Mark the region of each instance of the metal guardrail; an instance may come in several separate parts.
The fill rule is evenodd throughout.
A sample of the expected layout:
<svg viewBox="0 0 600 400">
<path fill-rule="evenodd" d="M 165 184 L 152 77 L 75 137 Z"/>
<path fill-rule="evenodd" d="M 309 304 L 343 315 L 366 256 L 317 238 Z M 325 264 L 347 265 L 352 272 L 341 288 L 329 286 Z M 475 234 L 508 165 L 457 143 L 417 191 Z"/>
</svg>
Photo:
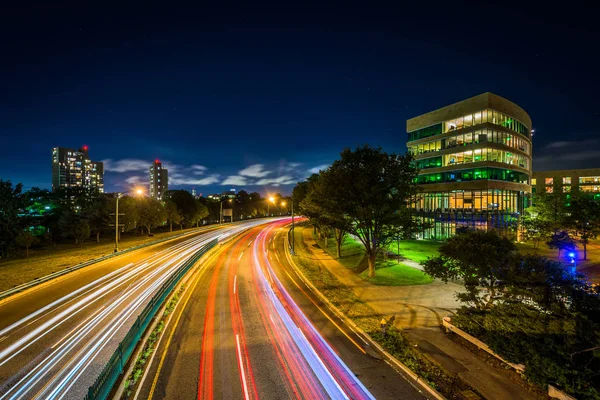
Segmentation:
<svg viewBox="0 0 600 400">
<path fill-rule="evenodd" d="M 144 332 L 167 297 L 173 290 L 180 280 L 201 257 L 209 250 L 218 244 L 218 239 L 214 239 L 197 252 L 180 267 L 160 288 L 137 318 L 135 322 L 123 339 L 105 366 L 93 385 L 89 388 L 88 393 L 85 398 L 86 400 L 107 399 L 114 385 L 117 381 L 138 343 Z"/>
<path fill-rule="evenodd" d="M 34 280 L 22 284 L 2 292 L 0 292 L 0 300 L 1 300 L 40 284 L 77 270 L 90 265 L 143 248 L 181 237 L 192 233 L 196 231 L 192 231 L 172 236 L 136 246 L 117 252 L 95 259 L 90 260 L 64 269 Z M 197 231 L 201 231 L 204 229 L 202 228 Z"/>
</svg>

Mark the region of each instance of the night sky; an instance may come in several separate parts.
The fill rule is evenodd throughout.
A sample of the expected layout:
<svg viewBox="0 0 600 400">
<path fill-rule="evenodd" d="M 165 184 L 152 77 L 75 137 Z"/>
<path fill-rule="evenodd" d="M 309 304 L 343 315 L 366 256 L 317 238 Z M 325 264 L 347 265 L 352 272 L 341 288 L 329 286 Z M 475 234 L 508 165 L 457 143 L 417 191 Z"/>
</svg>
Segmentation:
<svg viewBox="0 0 600 400">
<path fill-rule="evenodd" d="M 194 188 L 205 195 L 233 188 L 264 192 L 271 190 L 289 193 L 294 183 L 334 160 L 343 148 L 368 143 L 397 153 L 406 151 L 406 119 L 489 90 L 513 101 L 528 111 L 534 123 L 534 170 L 600 167 L 599 34 L 598 9 L 551 8 L 525 8 L 524 4 L 496 6 L 446 2 L 444 7 L 408 5 L 395 1 L 391 7 L 364 8 L 372 2 L 285 6 L 281 2 L 196 8 L 175 7 L 171 1 L 155 6 L 140 2 L 93 8 L 83 2 L 64 2 L 26 7 L 14 1 L 11 7 L 0 10 L 0 136 L 0 178 L 43 188 L 51 187 L 51 147 L 77 147 L 88 144 L 92 160 L 105 160 L 105 191 L 124 190 L 138 183 L 146 184 L 149 164 L 158 157 L 170 170 L 170 188 Z"/>
</svg>

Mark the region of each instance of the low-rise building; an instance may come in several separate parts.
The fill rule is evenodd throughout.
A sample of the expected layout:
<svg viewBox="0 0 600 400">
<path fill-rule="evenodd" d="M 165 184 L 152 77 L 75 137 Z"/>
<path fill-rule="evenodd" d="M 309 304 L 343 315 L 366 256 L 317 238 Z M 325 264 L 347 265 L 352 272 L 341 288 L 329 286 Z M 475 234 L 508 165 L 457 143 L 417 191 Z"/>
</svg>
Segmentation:
<svg viewBox="0 0 600 400">
<path fill-rule="evenodd" d="M 531 118 L 522 108 L 508 100 L 491 93 L 485 93 L 416 117 L 407 121 L 408 149 L 414 156 L 419 172 L 417 179 L 421 192 L 414 205 L 415 213 L 428 228 L 423 233 L 424 238 L 441 239 L 453 235 L 459 226 L 467 226 L 479 229 L 494 229 L 503 234 L 512 235 L 520 215 L 528 204 L 531 193 L 530 179 L 531 175 Z"/>
<path fill-rule="evenodd" d="M 589 194 L 595 198 L 600 200 L 600 168 L 594 168 L 590 169 L 582 169 L 560 170 L 542 171 L 534 172 L 532 179 L 532 190 L 534 194 L 545 193 L 550 193 L 555 190 L 559 190 L 567 195 L 574 193 Z"/>
</svg>

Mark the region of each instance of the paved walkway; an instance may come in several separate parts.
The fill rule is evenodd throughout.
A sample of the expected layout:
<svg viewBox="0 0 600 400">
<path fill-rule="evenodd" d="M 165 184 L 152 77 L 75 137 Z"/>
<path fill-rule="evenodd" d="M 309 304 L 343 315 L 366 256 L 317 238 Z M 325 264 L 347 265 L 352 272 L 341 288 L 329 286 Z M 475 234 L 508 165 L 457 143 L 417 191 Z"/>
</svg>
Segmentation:
<svg viewBox="0 0 600 400">
<path fill-rule="evenodd" d="M 312 228 L 302 228 L 303 240 L 301 252 L 297 252 L 297 257 L 307 257 L 321 263 L 341 282 L 352 289 L 359 298 L 368 303 L 376 312 L 390 317 L 395 314 L 395 324 L 399 329 L 403 329 L 411 342 L 421 347 L 422 351 L 449 371 L 457 375 L 489 400 L 520 399 L 535 400 L 537 397 L 515 382 L 513 374 L 497 370 L 478 358 L 472 353 L 448 338 L 440 329 L 442 317 L 453 313 L 458 308 L 459 304 L 454 297 L 455 292 L 461 290 L 461 286 L 454 283 L 445 284 L 438 280 L 426 285 L 404 286 L 378 286 L 364 280 L 335 260 L 318 245 L 312 235 Z M 403 260 L 406 265 L 419 264 L 409 260 Z"/>
</svg>

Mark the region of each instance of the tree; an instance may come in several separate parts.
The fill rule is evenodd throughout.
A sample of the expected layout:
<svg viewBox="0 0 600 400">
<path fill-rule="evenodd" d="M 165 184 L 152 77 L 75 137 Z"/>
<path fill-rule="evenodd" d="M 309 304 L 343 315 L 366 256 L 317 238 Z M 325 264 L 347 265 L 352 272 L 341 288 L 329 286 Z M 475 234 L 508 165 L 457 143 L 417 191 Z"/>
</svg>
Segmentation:
<svg viewBox="0 0 600 400">
<path fill-rule="evenodd" d="M 318 203 L 326 210 L 335 210 L 335 214 L 348 221 L 348 232 L 359 238 L 365 248 L 369 266 L 369 276 L 375 276 L 375 261 L 378 253 L 388 245 L 406 226 L 410 225 L 410 214 L 398 211 L 409 207 L 410 200 L 417 191 L 415 180 L 417 173 L 411 154 L 400 155 L 383 152 L 381 148 L 375 148 L 365 145 L 354 150 L 348 149 L 343 150 L 339 158 L 328 168 L 319 174 L 319 201 L 325 199 L 328 203 Z"/>
<path fill-rule="evenodd" d="M 81 216 L 86 219 L 89 225 L 91 233 L 93 233 L 96 237 L 96 242 L 100 243 L 100 234 L 108 228 L 111 222 L 110 214 L 111 212 L 109 203 L 105 197 L 101 196 L 95 196 L 95 197 L 86 202 L 81 210 Z M 113 208 L 112 212 L 114 212 Z"/>
<path fill-rule="evenodd" d="M 25 230 L 21 232 L 20 232 L 16 238 L 16 243 L 20 246 L 25 248 L 26 250 L 26 256 L 28 259 L 29 253 L 29 248 L 33 245 L 38 243 L 39 242 L 39 238 L 35 236 L 29 230 Z"/>
<path fill-rule="evenodd" d="M 138 208 L 139 225 L 146 228 L 148 234 L 151 235 L 151 229 L 155 227 L 164 222 L 165 218 L 165 214 L 164 209 L 160 201 L 150 198 L 143 198 L 138 201 Z"/>
<path fill-rule="evenodd" d="M 521 218 L 521 226 L 523 234 L 523 239 L 527 241 L 532 241 L 534 249 L 538 248 L 540 243 L 550 236 L 553 232 L 551 222 L 542 214 L 537 206 L 533 206 L 526 209 L 525 210 Z"/>
<path fill-rule="evenodd" d="M 568 231 L 560 231 L 553 234 L 552 235 L 547 243 L 549 248 L 558 249 L 558 258 L 563 250 L 568 251 L 574 251 L 576 247 L 576 243 L 574 239 L 570 236 Z"/>
<path fill-rule="evenodd" d="M 81 218 L 80 217 L 72 228 L 72 234 L 75 239 L 75 244 L 79 244 L 81 247 L 85 240 L 89 238 L 91 233 L 90 226 L 87 220 Z"/>
<path fill-rule="evenodd" d="M 165 199 L 171 201 L 176 204 L 179 211 L 183 218 L 189 226 L 195 224 L 195 218 L 197 211 L 197 203 L 191 193 L 185 190 L 171 190 L 166 193 Z"/>
<path fill-rule="evenodd" d="M 568 224 L 567 220 L 568 208 L 562 188 L 557 182 L 555 182 L 551 192 L 540 193 L 535 196 L 533 200 L 533 204 L 537 211 L 537 218 L 540 218 L 548 224 L 547 231 L 549 234 L 556 233 L 567 228 Z"/>
<path fill-rule="evenodd" d="M 579 242 L 583 245 L 584 253 L 583 259 L 587 261 L 587 245 L 590 239 L 596 239 L 600 233 L 600 204 L 592 198 L 582 197 L 573 200 L 569 208 L 568 224 L 570 229 L 574 235 L 579 237 Z"/>
<path fill-rule="evenodd" d="M 192 223 L 195 223 L 197 228 L 198 226 L 200 221 L 204 220 L 209 214 L 209 211 L 207 206 L 203 203 L 199 201 L 197 201 L 197 209 L 196 213 L 192 219 Z"/>
<path fill-rule="evenodd" d="M 18 215 L 23 203 L 22 194 L 22 184 L 18 182 L 13 189 L 11 181 L 5 181 L 0 179 L 0 256 L 7 256 L 12 245 L 20 230 L 20 223 Z"/>
<path fill-rule="evenodd" d="M 337 205 L 334 200 L 328 197 L 329 193 L 323 182 L 318 174 L 313 174 L 306 182 L 302 184 L 301 189 L 296 191 L 297 198 L 303 198 L 299 207 L 302 214 L 310 218 L 311 222 L 316 225 L 319 231 L 319 236 L 324 238 L 326 247 L 329 234 L 333 232 L 336 243 L 337 258 L 341 258 L 341 247 L 351 227 L 352 221 L 340 213 Z"/>
<path fill-rule="evenodd" d="M 509 240 L 500 236 L 494 231 L 469 230 L 463 233 L 459 233 L 448 239 L 439 249 L 439 256 L 429 259 L 423 263 L 424 271 L 432 277 L 441 279 L 446 283 L 450 280 L 462 279 L 467 292 L 457 294 L 457 298 L 461 301 L 473 304 L 479 309 L 490 308 L 495 300 L 497 295 L 505 286 L 506 279 L 511 276 L 514 265 L 514 258 L 516 254 L 516 246 Z"/>
<path fill-rule="evenodd" d="M 170 232 L 172 232 L 173 223 L 178 224 L 184 219 L 180 212 L 175 203 L 171 200 L 166 200 L 164 207 L 165 211 L 165 215 L 169 224 Z"/>
<path fill-rule="evenodd" d="M 58 202 L 53 193 L 52 193 L 45 189 L 40 189 L 36 187 L 33 187 L 22 195 L 23 199 L 22 210 L 20 214 L 21 224 L 24 227 L 33 227 L 39 231 L 39 233 L 45 233 L 55 219 Z"/>
<path fill-rule="evenodd" d="M 130 196 L 122 196 L 119 201 L 119 224 L 123 225 L 122 230 L 126 232 L 136 229 L 138 227 L 139 221 L 138 199 Z M 111 213 L 114 213 L 115 207 L 116 198 L 111 204 L 110 209 L 112 210 Z M 114 223 L 114 216 L 110 216 L 111 223 Z M 121 229 L 118 230 L 120 233 Z"/>
<path fill-rule="evenodd" d="M 66 210 L 61 215 L 58 226 L 63 238 L 70 238 L 74 240 L 76 244 L 82 245 L 83 241 L 89 237 L 91 233 L 90 227 L 88 221 L 80 215 L 70 210 Z"/>
</svg>

